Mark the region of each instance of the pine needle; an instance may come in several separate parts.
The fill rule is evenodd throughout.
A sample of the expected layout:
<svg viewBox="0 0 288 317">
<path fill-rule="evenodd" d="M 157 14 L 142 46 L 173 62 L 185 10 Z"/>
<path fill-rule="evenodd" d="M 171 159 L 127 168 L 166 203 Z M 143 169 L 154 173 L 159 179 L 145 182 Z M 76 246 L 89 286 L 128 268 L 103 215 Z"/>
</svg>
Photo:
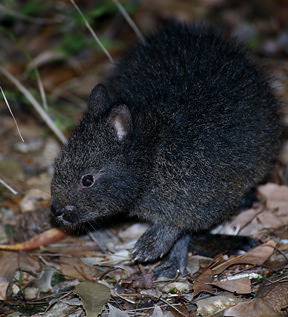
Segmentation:
<svg viewBox="0 0 288 317">
<path fill-rule="evenodd" d="M 112 57 L 105 47 L 104 47 L 99 38 L 94 31 L 87 20 L 82 12 L 75 2 L 74 0 L 70 0 L 70 1 L 75 8 L 76 9 L 83 20 L 86 26 L 97 43 L 106 55 L 111 63 L 115 62 L 114 61 Z"/>
<path fill-rule="evenodd" d="M 47 111 L 48 109 L 47 100 L 44 88 L 42 81 L 40 77 L 39 71 L 36 69 L 35 68 L 37 78 L 37 82 L 39 90 L 43 105 L 43 108 Z"/>
<path fill-rule="evenodd" d="M 1 86 L 0 85 L 0 89 L 5 102 L 8 109 L 14 121 L 19 135 L 23 143 L 25 142 L 22 136 L 18 125 L 15 117 L 12 111 L 7 99 L 3 90 Z"/>
<path fill-rule="evenodd" d="M 143 35 L 133 20 L 132 20 L 127 11 L 121 4 L 118 0 L 113 0 L 113 1 L 116 5 L 123 16 L 127 22 L 136 34 L 141 41 L 144 42 L 145 42 L 145 39 Z"/>
</svg>

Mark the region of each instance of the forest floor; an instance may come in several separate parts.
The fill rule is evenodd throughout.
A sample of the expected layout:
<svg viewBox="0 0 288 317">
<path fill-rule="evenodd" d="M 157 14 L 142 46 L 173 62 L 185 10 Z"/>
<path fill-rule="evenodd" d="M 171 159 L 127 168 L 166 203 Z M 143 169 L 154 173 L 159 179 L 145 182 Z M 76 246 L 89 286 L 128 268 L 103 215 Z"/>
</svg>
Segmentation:
<svg viewBox="0 0 288 317">
<path fill-rule="evenodd" d="M 275 169 L 266 182 L 257 188 L 258 199 L 249 209 L 242 211 L 229 221 L 213 229 L 213 233 L 251 236 L 261 242 L 258 247 L 237 255 L 229 255 L 221 249 L 214 258 L 188 253 L 187 273 L 172 280 L 153 280 L 153 268 L 159 264 L 137 265 L 132 262 L 129 253 L 137 239 L 147 228 L 147 224 L 125 222 L 79 235 L 70 235 L 51 227 L 49 214 L 50 188 L 54 159 L 61 147 L 63 136 L 68 137 L 71 131 L 83 115 L 90 90 L 110 72 L 111 63 L 90 34 L 81 17 L 70 1 L 60 0 L 43 1 L 31 0 L 2 0 L 0 6 L 0 36 L 1 40 L 0 61 L 0 84 L 11 107 L 25 143 L 21 141 L 17 128 L 2 96 L 0 102 L 0 180 L 11 186 L 13 191 L 0 182 L 0 306 L 0 316 L 98 316 L 224 316 L 279 316 L 288 314 L 288 100 L 288 0 L 239 1 L 217 0 L 134 0 L 121 2 L 144 35 L 155 29 L 167 18 L 173 18 L 183 22 L 204 21 L 221 27 L 226 37 L 237 37 L 271 78 L 271 84 L 283 105 L 284 137 L 284 146 Z M 91 1 L 79 0 L 77 3 L 115 61 L 137 40 L 137 36 L 112 0 Z M 31 103 L 32 97 L 52 119 L 52 129 Z M 5 250 L 6 245 L 12 246 L 11 250 Z"/>
</svg>

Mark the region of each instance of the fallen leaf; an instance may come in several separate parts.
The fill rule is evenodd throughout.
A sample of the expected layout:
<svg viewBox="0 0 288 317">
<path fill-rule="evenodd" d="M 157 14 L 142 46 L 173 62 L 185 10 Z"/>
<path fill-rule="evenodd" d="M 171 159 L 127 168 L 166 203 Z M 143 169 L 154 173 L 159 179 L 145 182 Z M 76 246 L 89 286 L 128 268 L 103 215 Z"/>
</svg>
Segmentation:
<svg viewBox="0 0 288 317">
<path fill-rule="evenodd" d="M 36 188 L 34 188 L 26 191 L 24 198 L 20 201 L 20 207 L 22 212 L 31 212 L 36 209 L 38 208 L 39 202 L 44 201 L 48 201 L 50 197 L 49 193 L 48 193 Z"/>
<path fill-rule="evenodd" d="M 194 295 L 195 296 L 201 292 L 208 292 L 213 294 L 214 292 L 212 285 L 209 284 L 212 282 L 213 282 L 213 274 L 212 270 L 208 267 L 197 277 L 193 279 L 193 283 L 192 287 Z"/>
<path fill-rule="evenodd" d="M 122 281 L 121 286 L 130 288 L 131 289 L 149 289 L 151 288 L 153 283 L 152 281 L 152 277 L 153 273 L 152 272 L 150 273 L 137 273 L 130 276 L 129 279 Z"/>
<path fill-rule="evenodd" d="M 217 262 L 222 261 L 222 257 L 214 259 L 210 266 L 203 271 L 199 276 L 193 279 L 194 282 L 192 286 L 193 291 L 195 296 L 201 292 L 205 291 L 213 294 L 214 292 L 212 285 L 217 286 L 231 292 L 236 292 L 240 294 L 247 294 L 251 292 L 250 281 L 248 277 L 240 278 L 238 280 L 221 281 L 223 282 L 214 281 L 214 276 L 219 275 L 225 271 L 229 267 L 233 265 L 240 264 L 262 265 L 272 254 L 276 245 L 276 244 L 273 240 L 269 240 L 268 242 L 253 249 L 241 256 L 233 257 L 222 263 L 217 265 Z"/>
<path fill-rule="evenodd" d="M 40 264 L 38 259 L 33 257 L 29 254 L 21 253 L 1 252 L 0 255 L 0 300 L 4 300 L 6 295 L 7 288 L 14 276 L 16 271 L 20 269 L 23 271 L 27 271 L 32 272 L 36 275 L 40 268 Z"/>
<path fill-rule="evenodd" d="M 213 314 L 219 313 L 223 311 L 229 307 L 236 305 L 240 300 L 239 298 L 219 295 L 220 296 L 215 296 L 203 299 L 196 301 L 196 304 L 198 308 L 197 311 L 198 315 L 205 316 L 210 316 Z"/>
<path fill-rule="evenodd" d="M 100 283 L 96 283 L 89 281 L 85 281 L 78 284 L 75 288 L 75 293 L 80 297 L 86 312 L 87 317 L 97 317 L 102 311 L 109 300 L 111 295 L 110 293 L 110 289 L 106 286 Z"/>
<path fill-rule="evenodd" d="M 119 309 L 108 303 L 109 310 L 109 314 L 108 317 L 129 317 L 129 316 L 126 312 L 122 311 Z"/>
<path fill-rule="evenodd" d="M 268 260 L 274 251 L 275 245 L 276 247 L 276 242 L 272 240 L 269 240 L 268 242 L 253 249 L 252 249 L 245 254 L 240 256 L 234 257 L 232 257 L 228 260 L 221 264 L 217 266 L 212 268 L 213 274 L 218 274 L 222 273 L 225 269 L 233 265 L 238 264 L 242 264 L 261 265 L 267 260 Z"/>
<path fill-rule="evenodd" d="M 54 274 L 56 270 L 54 267 L 50 266 L 45 266 L 44 268 L 39 274 L 37 278 L 34 282 L 34 283 L 39 291 L 42 292 L 47 292 L 51 290 L 52 288 L 52 279 Z"/>
<path fill-rule="evenodd" d="M 283 185 L 279 185 L 271 183 L 269 183 L 258 187 L 258 192 L 265 198 L 266 202 L 266 206 L 269 208 L 278 209 L 281 213 L 281 211 L 287 215 L 288 207 L 288 186 Z"/>
<path fill-rule="evenodd" d="M 261 317 L 272 317 L 281 316 L 281 315 L 274 311 L 264 300 L 259 298 L 257 299 L 255 298 L 250 301 L 242 302 L 237 304 L 236 306 L 226 309 L 223 316 L 227 316 L 248 317 L 256 317 L 254 316 Z"/>
<path fill-rule="evenodd" d="M 175 289 L 181 292 L 182 293 L 188 292 L 190 289 L 189 284 L 186 282 L 171 282 L 173 283 L 169 283 L 163 287 L 163 291 L 167 292 L 167 293 L 171 290 Z"/>
<path fill-rule="evenodd" d="M 284 282 L 279 281 L 268 285 L 261 285 L 256 296 L 256 298 L 261 298 L 275 310 L 275 311 L 284 315 L 286 315 L 288 310 L 288 281 L 282 281 Z"/>
<path fill-rule="evenodd" d="M 0 301 L 1 301 L 5 300 L 7 288 L 8 288 L 9 284 L 8 280 L 7 280 L 3 277 L 0 275 Z"/>
<path fill-rule="evenodd" d="M 212 282 L 211 285 L 216 286 L 227 291 L 231 292 L 235 292 L 238 294 L 250 294 L 252 291 L 251 286 L 251 282 L 249 278 L 250 277 L 244 277 L 242 278 L 236 279 L 223 281 L 217 282 Z"/>
<path fill-rule="evenodd" d="M 244 303 L 240 303 L 234 307 L 230 308 L 225 311 L 224 316 L 250 317 L 259 316 L 287 316 L 288 300 L 288 281 L 282 281 L 284 282 L 279 281 L 271 284 L 265 285 L 261 285 L 257 293 L 255 298 L 251 300 Z"/>
<path fill-rule="evenodd" d="M 213 294 L 215 293 L 213 288 L 211 284 L 195 281 L 192 287 L 194 296 L 198 295 L 201 292 L 207 292 L 211 294 Z"/>
<path fill-rule="evenodd" d="M 96 268 L 92 266 L 85 264 L 82 260 L 77 257 L 61 257 L 60 260 L 60 269 L 62 273 L 66 278 L 71 279 L 76 279 L 80 281 L 85 281 L 83 280 L 91 279 L 91 276 L 95 276 L 98 272 Z"/>
<path fill-rule="evenodd" d="M 152 317 L 163 317 L 164 315 L 162 309 L 157 305 L 155 305 L 155 306 Z"/>
<path fill-rule="evenodd" d="M 40 269 L 40 263 L 38 259 L 30 255 L 25 253 L 5 252 L 1 252 L 0 255 L 0 264 L 1 272 L 0 272 L 3 277 L 9 281 L 13 278 L 16 271 L 20 268 L 24 271 L 29 271 L 35 273 Z"/>
<path fill-rule="evenodd" d="M 265 202 L 266 208 L 261 207 L 259 208 L 252 208 L 240 213 L 231 221 L 224 225 L 222 224 L 213 230 L 214 233 L 231 234 L 240 233 L 241 235 L 245 235 L 257 237 L 265 228 L 274 229 L 288 225 L 288 186 L 273 184 L 272 182 L 258 187 L 258 192 Z"/>
</svg>

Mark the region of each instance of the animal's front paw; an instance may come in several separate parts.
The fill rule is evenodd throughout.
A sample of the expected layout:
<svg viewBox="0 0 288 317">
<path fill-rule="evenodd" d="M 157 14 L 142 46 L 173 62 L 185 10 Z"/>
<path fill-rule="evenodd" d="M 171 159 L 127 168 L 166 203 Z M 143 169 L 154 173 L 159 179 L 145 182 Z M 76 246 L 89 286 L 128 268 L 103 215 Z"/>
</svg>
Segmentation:
<svg viewBox="0 0 288 317">
<path fill-rule="evenodd" d="M 135 261 L 140 262 L 148 262 L 155 261 L 158 259 L 163 257 L 171 248 L 173 246 L 179 235 L 178 229 L 173 227 L 169 227 L 157 224 L 154 225 L 147 229 L 145 233 L 140 237 L 136 243 L 132 252 L 132 255 Z"/>
<path fill-rule="evenodd" d="M 166 261 L 156 268 L 153 273 L 153 279 L 155 280 L 161 277 L 166 278 L 174 278 L 179 274 L 183 274 L 186 268 L 187 263 L 187 259 L 188 247 L 190 239 L 191 238 L 189 234 L 186 234 L 177 241 L 174 245 L 167 257 Z"/>
<path fill-rule="evenodd" d="M 149 237 L 149 239 L 146 239 L 146 235 L 145 234 L 141 237 L 140 237 L 136 243 L 132 252 L 132 255 L 135 261 L 140 262 L 149 262 L 157 260 L 157 259 L 162 257 L 165 253 L 169 251 L 169 246 L 164 246 L 156 239 L 152 237 Z M 165 250 L 168 249 L 167 251 Z"/>
</svg>

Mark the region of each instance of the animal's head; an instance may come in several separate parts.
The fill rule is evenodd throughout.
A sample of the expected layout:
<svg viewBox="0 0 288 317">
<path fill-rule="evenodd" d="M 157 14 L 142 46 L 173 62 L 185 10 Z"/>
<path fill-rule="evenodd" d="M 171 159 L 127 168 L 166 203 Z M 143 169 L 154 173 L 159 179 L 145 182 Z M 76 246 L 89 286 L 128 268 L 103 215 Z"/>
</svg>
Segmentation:
<svg viewBox="0 0 288 317">
<path fill-rule="evenodd" d="M 51 211 L 57 222 L 63 225 L 72 225 L 81 223 L 107 216 L 111 216 L 123 211 L 129 206 L 135 195 L 136 187 L 135 172 L 129 160 L 129 155 L 132 131 L 132 118 L 128 107 L 123 104 L 113 104 L 107 90 L 103 85 L 99 84 L 93 90 L 89 98 L 87 114 L 77 127 L 55 161 L 55 170 L 51 185 Z"/>
</svg>

